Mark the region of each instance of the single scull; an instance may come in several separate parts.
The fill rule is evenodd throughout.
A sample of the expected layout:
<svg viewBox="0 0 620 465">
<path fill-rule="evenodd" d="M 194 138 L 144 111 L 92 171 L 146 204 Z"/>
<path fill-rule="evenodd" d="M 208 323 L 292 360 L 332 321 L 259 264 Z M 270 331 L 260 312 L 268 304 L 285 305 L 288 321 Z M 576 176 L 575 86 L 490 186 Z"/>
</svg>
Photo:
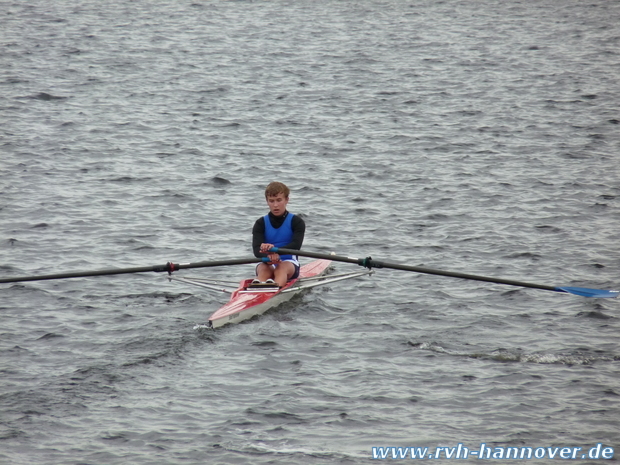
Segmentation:
<svg viewBox="0 0 620 465">
<path fill-rule="evenodd" d="M 321 259 L 301 266 L 299 277 L 290 281 L 283 288 L 264 286 L 266 285 L 252 286 L 252 278 L 242 280 L 237 288 L 233 290 L 227 287 L 227 282 L 208 279 L 169 276 L 169 279 L 199 286 L 212 291 L 222 291 L 231 293 L 230 300 L 223 306 L 210 316 L 207 325 L 198 325 L 197 328 L 204 327 L 217 328 L 230 323 L 238 323 L 264 313 L 291 299 L 306 289 L 339 281 L 372 274 L 372 270 L 367 270 L 335 275 L 326 275 L 331 264 L 331 260 Z"/>
<path fill-rule="evenodd" d="M 198 325 L 215 328 L 231 323 L 237 323 L 263 313 L 270 309 L 287 301 L 304 290 L 316 286 L 370 274 L 373 268 L 384 268 L 449 277 L 551 291 L 595 298 L 616 298 L 620 296 L 620 291 L 560 285 L 553 286 L 502 278 L 482 276 L 376 260 L 370 257 L 357 258 L 295 250 L 274 247 L 270 252 L 284 254 L 289 254 L 318 259 L 301 267 L 299 278 L 291 281 L 282 288 L 252 285 L 252 278 L 243 280 L 239 286 L 233 283 L 209 279 L 176 277 L 171 274 L 177 270 L 268 262 L 268 258 L 249 257 L 245 258 L 187 263 L 176 263 L 169 262 L 164 265 L 68 272 L 34 276 L 0 277 L 0 283 L 7 283 L 74 278 L 149 272 L 167 272 L 169 279 L 203 287 L 211 291 L 223 291 L 231 294 L 230 301 L 211 316 L 207 325 Z M 363 271 L 334 275 L 326 274 L 332 261 L 356 264 L 368 269 Z"/>
</svg>

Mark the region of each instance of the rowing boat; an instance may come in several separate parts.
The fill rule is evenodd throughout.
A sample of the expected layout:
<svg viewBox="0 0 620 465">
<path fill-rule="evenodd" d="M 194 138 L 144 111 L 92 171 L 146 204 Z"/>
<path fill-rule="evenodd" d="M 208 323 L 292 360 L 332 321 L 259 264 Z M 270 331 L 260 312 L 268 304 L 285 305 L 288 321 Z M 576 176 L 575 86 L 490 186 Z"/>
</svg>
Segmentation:
<svg viewBox="0 0 620 465">
<path fill-rule="evenodd" d="M 456 278 L 565 293 L 592 298 L 616 298 L 620 296 L 620 291 L 568 286 L 553 286 L 501 278 L 490 277 L 375 260 L 370 257 L 358 258 L 311 252 L 273 247 L 269 252 L 318 259 L 301 267 L 299 278 L 292 280 L 282 288 L 258 286 L 252 286 L 252 279 L 244 279 L 240 284 L 210 279 L 172 276 L 173 272 L 185 269 L 214 267 L 269 262 L 268 257 L 259 258 L 255 257 L 186 263 L 177 263 L 169 262 L 163 265 L 59 273 L 43 275 L 0 278 L 0 283 L 9 283 L 46 280 L 151 272 L 167 272 L 169 280 L 180 281 L 202 287 L 212 291 L 222 291 L 231 294 L 230 301 L 211 316 L 207 325 L 195 326 L 216 328 L 229 323 L 237 323 L 263 313 L 287 301 L 304 290 L 313 287 L 351 278 L 372 274 L 374 268 L 384 268 Z M 367 269 L 363 271 L 336 275 L 326 274 L 332 261 L 357 264 Z"/>
<path fill-rule="evenodd" d="M 226 287 L 226 282 L 202 278 L 178 277 L 169 276 L 169 279 L 199 286 L 216 291 L 230 292 L 230 300 L 209 317 L 208 325 L 198 325 L 197 327 L 217 328 L 230 323 L 238 323 L 264 313 L 288 301 L 305 290 L 317 286 L 371 274 L 370 270 L 334 275 L 326 275 L 331 265 L 331 260 L 321 259 L 301 266 L 299 277 L 289 281 L 283 288 L 261 285 L 257 286 L 252 284 L 253 278 L 243 279 L 235 290 L 231 290 Z"/>
<path fill-rule="evenodd" d="M 239 288 L 233 292 L 228 303 L 211 315 L 209 322 L 210 327 L 216 328 L 232 322 L 237 323 L 261 314 L 291 299 L 305 288 L 303 284 L 312 278 L 324 275 L 332 261 L 326 260 L 317 260 L 301 267 L 299 278 L 290 281 L 283 287 L 251 287 L 252 279 L 246 279 L 241 282 Z"/>
</svg>

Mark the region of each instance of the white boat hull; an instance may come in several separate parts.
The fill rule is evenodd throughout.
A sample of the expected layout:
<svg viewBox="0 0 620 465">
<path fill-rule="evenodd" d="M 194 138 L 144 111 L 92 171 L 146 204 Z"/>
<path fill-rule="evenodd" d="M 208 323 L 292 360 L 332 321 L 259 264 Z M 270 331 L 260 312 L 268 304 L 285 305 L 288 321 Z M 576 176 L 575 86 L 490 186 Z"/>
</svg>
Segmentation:
<svg viewBox="0 0 620 465">
<path fill-rule="evenodd" d="M 301 267 L 299 278 L 291 281 L 283 288 L 269 291 L 248 289 L 251 279 L 243 280 L 238 289 L 233 293 L 229 302 L 213 314 L 209 319 L 209 327 L 217 328 L 230 323 L 239 323 L 261 314 L 290 300 L 306 288 L 303 284 L 304 280 L 325 275 L 332 261 L 327 260 L 316 260 Z"/>
</svg>

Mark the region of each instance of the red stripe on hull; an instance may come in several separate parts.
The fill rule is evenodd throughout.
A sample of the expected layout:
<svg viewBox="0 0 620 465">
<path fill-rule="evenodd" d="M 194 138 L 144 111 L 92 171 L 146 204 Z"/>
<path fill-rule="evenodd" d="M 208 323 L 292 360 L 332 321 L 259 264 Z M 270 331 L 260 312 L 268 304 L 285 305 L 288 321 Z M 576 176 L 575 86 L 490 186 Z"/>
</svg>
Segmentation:
<svg viewBox="0 0 620 465">
<path fill-rule="evenodd" d="M 293 287 L 300 279 L 305 278 L 312 277 L 324 274 L 331 263 L 329 260 L 317 260 L 300 267 L 300 277 L 290 281 L 282 288 L 273 292 L 247 292 L 245 290 L 252 280 L 251 278 L 241 281 L 239 288 L 233 292 L 228 303 L 215 312 L 209 319 L 210 325 L 215 328 L 230 323 L 237 323 L 263 313 L 268 310 L 284 302 L 289 300 L 298 293 L 294 291 L 282 293 L 283 290 Z"/>
</svg>

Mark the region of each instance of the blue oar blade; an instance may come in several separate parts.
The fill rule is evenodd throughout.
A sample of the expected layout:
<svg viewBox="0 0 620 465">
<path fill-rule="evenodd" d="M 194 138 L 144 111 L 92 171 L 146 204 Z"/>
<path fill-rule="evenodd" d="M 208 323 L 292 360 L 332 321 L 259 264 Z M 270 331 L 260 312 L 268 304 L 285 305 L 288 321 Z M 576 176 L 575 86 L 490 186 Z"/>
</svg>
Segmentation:
<svg viewBox="0 0 620 465">
<path fill-rule="evenodd" d="M 603 298 L 615 298 L 619 296 L 620 291 L 608 290 L 603 290 L 587 288 L 575 287 L 561 286 L 563 287 L 557 287 L 556 291 L 560 292 L 564 292 L 577 295 L 586 297 Z"/>
</svg>

